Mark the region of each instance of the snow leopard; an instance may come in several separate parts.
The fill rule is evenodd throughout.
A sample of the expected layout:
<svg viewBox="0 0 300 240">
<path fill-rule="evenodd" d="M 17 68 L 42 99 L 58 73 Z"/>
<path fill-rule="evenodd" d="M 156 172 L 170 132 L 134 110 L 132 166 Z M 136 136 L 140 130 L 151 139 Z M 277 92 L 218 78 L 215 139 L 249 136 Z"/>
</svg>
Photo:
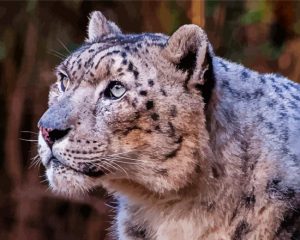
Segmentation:
<svg viewBox="0 0 300 240">
<path fill-rule="evenodd" d="M 193 24 L 183 25 L 170 36 L 158 33 L 124 34 L 115 23 L 110 21 L 98 10 L 90 14 L 87 37 L 83 44 L 60 63 L 56 69 L 57 80 L 50 88 L 48 109 L 38 122 L 39 132 L 38 151 L 45 168 L 50 187 L 53 191 L 72 197 L 103 187 L 118 201 L 117 209 L 112 228 L 112 237 L 121 240 L 242 240 L 300 239 L 300 85 L 278 74 L 262 74 L 215 55 L 212 45 L 203 29 Z"/>
</svg>

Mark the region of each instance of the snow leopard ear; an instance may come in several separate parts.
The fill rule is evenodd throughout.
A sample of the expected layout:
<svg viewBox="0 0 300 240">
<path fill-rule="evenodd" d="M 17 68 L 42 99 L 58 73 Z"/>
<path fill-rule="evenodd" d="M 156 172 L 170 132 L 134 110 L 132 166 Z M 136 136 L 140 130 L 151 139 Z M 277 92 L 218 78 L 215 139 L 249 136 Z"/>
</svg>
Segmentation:
<svg viewBox="0 0 300 240">
<path fill-rule="evenodd" d="M 95 39 L 111 34 L 115 35 L 120 34 L 121 34 L 121 31 L 118 26 L 114 23 L 106 19 L 104 15 L 99 11 L 95 11 L 90 14 L 90 15 L 88 27 L 88 37 L 85 41 L 90 42 Z"/>
<path fill-rule="evenodd" d="M 189 25 L 184 25 L 177 30 L 169 39 L 165 47 L 162 52 L 163 56 L 168 59 L 171 63 L 175 65 L 177 69 L 188 73 L 187 79 L 185 79 L 185 87 L 188 88 L 197 84 L 200 86 L 204 84 L 205 81 L 204 76 L 205 72 L 209 69 L 209 64 L 212 62 L 210 57 L 212 53 L 211 47 L 208 41 L 206 33 L 201 28 L 196 25 L 191 24 Z"/>
</svg>

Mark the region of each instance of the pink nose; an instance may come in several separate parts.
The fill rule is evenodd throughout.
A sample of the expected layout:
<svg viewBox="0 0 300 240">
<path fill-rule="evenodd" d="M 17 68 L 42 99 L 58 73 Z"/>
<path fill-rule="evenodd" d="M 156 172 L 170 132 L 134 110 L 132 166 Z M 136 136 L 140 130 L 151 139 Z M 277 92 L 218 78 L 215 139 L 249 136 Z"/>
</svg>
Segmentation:
<svg viewBox="0 0 300 240">
<path fill-rule="evenodd" d="M 52 146 L 54 142 L 52 138 L 51 140 L 50 134 L 53 130 L 54 129 L 40 127 L 40 130 L 43 137 L 46 142 L 50 147 Z"/>
<path fill-rule="evenodd" d="M 61 138 L 65 137 L 68 134 L 71 129 L 71 128 L 66 129 L 62 130 L 58 129 L 54 129 L 48 128 L 40 127 L 40 130 L 42 135 L 44 139 L 50 148 L 57 140 L 63 139 Z"/>
</svg>

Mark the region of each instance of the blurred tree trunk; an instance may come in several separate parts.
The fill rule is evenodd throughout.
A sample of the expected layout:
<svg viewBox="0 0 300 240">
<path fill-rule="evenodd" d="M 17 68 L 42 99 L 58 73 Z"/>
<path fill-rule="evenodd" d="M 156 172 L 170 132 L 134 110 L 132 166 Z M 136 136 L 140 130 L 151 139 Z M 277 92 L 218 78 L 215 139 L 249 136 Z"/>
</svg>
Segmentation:
<svg viewBox="0 0 300 240">
<path fill-rule="evenodd" d="M 205 5 L 204 0 L 192 0 L 191 3 L 189 13 L 189 18 L 192 23 L 198 25 L 203 28 L 205 25 Z"/>
<path fill-rule="evenodd" d="M 5 163 L 8 174 L 9 173 L 11 180 L 16 187 L 21 184 L 22 178 L 22 161 L 19 134 L 22 121 L 22 117 L 24 105 L 28 92 L 26 92 L 28 84 L 30 80 L 35 63 L 37 47 L 37 30 L 35 25 L 31 21 L 28 24 L 24 46 L 24 52 L 19 73 L 16 80 L 15 88 L 7 104 L 8 116 L 7 118 L 5 155 Z M 6 69 L 4 70 L 10 71 L 10 69 Z M 9 72 L 5 74 L 5 75 L 9 75 Z"/>
<path fill-rule="evenodd" d="M 30 19 L 27 26 L 26 35 L 23 49 L 24 51 L 19 73 L 17 76 L 15 88 L 12 93 L 10 100 L 7 103 L 7 109 L 8 111 L 5 146 L 5 165 L 11 181 L 14 187 L 13 198 L 15 198 L 16 203 L 17 217 L 18 221 L 15 227 L 14 235 L 15 239 L 22 239 L 25 233 L 25 222 L 28 210 L 30 212 L 30 203 L 26 197 L 21 199 L 18 197 L 24 183 L 24 178 L 22 172 L 22 166 L 23 168 L 19 133 L 21 128 L 24 105 L 26 98 L 26 96 L 30 94 L 27 87 L 31 78 L 36 61 L 37 43 L 37 37 L 38 35 L 36 26 Z M 7 69 L 8 72 L 10 69 Z"/>
</svg>

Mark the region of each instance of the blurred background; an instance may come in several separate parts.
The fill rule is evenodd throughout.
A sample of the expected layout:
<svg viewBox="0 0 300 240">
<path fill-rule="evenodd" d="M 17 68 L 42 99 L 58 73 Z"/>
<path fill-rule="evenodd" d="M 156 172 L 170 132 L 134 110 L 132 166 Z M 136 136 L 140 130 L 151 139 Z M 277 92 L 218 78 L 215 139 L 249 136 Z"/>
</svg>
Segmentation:
<svg viewBox="0 0 300 240">
<path fill-rule="evenodd" d="M 182 1 L 86 1 L 82 0 L 64 1 L 48 1 L 29 0 L 25 1 L 0 1 L 0 104 L 1 108 L 0 129 L 0 240 L 48 239 L 97 240 L 108 239 L 107 229 L 114 212 L 108 205 L 114 205 L 113 201 L 101 189 L 85 199 L 71 200 L 52 194 L 48 189 L 43 167 L 33 164 L 36 155 L 37 121 L 47 107 L 48 86 L 55 81 L 53 69 L 68 52 L 78 47 L 86 37 L 86 29 L 89 13 L 94 10 L 100 10 L 109 18 L 114 21 L 126 32 L 162 32 L 170 34 L 182 24 L 195 23 L 205 28 L 217 54 L 243 64 L 260 72 L 278 72 L 300 83 L 300 1 L 244 0 L 234 1 Z"/>
</svg>

